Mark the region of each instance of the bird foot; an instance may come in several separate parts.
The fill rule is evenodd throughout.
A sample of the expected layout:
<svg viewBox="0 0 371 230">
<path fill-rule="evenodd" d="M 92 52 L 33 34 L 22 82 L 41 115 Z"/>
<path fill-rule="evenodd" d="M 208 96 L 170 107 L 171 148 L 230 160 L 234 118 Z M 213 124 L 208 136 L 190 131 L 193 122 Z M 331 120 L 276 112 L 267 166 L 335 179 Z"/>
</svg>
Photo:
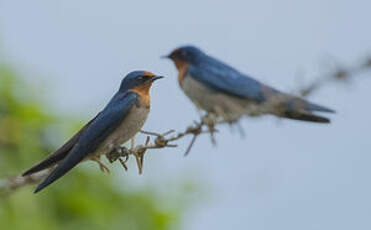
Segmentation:
<svg viewBox="0 0 371 230">
<path fill-rule="evenodd" d="M 127 158 L 128 159 L 127 157 L 126 160 L 123 160 L 121 157 L 119 158 L 118 159 L 125 171 L 128 171 L 128 167 L 126 165 Z"/>
<path fill-rule="evenodd" d="M 130 152 L 132 150 L 130 150 L 125 147 L 118 146 L 120 147 L 116 147 L 112 152 L 105 156 L 109 159 L 109 161 L 112 163 L 117 160 L 119 160 L 120 163 L 126 172 L 128 169 L 126 162 L 128 161 Z M 124 160 L 121 158 L 125 158 Z"/>
<path fill-rule="evenodd" d="M 210 133 L 210 137 L 211 141 L 214 146 L 216 145 L 216 142 L 215 135 L 214 135 L 217 130 L 216 131 L 215 126 L 218 122 L 218 119 L 216 115 L 211 113 L 209 113 L 203 117 L 202 118 L 201 120 L 203 124 L 205 124 L 208 128 L 208 132 Z"/>
<path fill-rule="evenodd" d="M 94 159 L 94 161 L 98 163 L 99 166 L 101 171 L 104 173 L 105 172 L 110 173 L 110 171 L 108 167 L 103 164 L 100 160 L 101 159 Z"/>
</svg>

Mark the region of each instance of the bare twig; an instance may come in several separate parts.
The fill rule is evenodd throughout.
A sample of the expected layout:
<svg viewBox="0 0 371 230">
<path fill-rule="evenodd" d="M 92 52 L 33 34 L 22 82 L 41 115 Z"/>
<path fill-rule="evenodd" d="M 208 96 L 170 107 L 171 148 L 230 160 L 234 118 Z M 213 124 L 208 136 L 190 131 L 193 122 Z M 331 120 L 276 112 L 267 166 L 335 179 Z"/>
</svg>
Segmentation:
<svg viewBox="0 0 371 230">
<path fill-rule="evenodd" d="M 15 176 L 11 176 L 7 178 L 0 180 L 0 196 L 4 196 L 12 192 L 13 191 L 17 190 L 17 189 L 26 185 L 39 183 L 42 180 L 52 171 L 53 167 L 52 168 L 46 169 L 36 173 L 26 176 L 19 175 Z"/>
<path fill-rule="evenodd" d="M 194 122 L 194 124 L 190 126 L 183 132 L 178 133 L 175 135 L 167 138 L 167 136 L 175 132 L 174 130 L 170 130 L 162 134 L 154 133 L 156 132 L 144 131 L 142 129 L 141 133 L 149 135 L 147 137 L 145 145 L 139 145 L 132 149 L 129 149 L 125 147 L 121 147 L 105 155 L 111 164 L 118 159 L 126 170 L 128 169 L 125 163 L 131 155 L 135 156 L 139 174 L 142 174 L 143 168 L 143 161 L 145 153 L 149 149 L 158 149 L 171 147 L 172 148 L 177 147 L 177 145 L 172 143 L 184 137 L 184 136 L 193 135 L 191 142 L 188 147 L 184 155 L 188 155 L 192 147 L 198 136 L 204 133 L 210 133 L 212 136 L 216 130 L 214 127 L 216 123 L 223 123 L 225 122 L 212 120 L 208 119 L 208 115 L 202 118 L 201 122 Z M 151 145 L 150 140 L 150 136 L 155 136 L 154 142 Z M 122 157 L 125 158 L 124 164 L 122 159 Z M 203 126 L 207 128 L 206 130 L 203 130 Z"/>
<path fill-rule="evenodd" d="M 336 82 L 346 82 L 352 80 L 355 76 L 367 71 L 371 71 L 371 57 L 365 59 L 365 61 L 358 64 L 350 67 L 342 66 L 338 66 L 332 71 L 326 74 L 324 74 L 319 77 L 311 83 L 304 87 L 298 89 L 301 96 L 306 97 L 318 90 L 322 87 L 329 84 Z"/>
</svg>

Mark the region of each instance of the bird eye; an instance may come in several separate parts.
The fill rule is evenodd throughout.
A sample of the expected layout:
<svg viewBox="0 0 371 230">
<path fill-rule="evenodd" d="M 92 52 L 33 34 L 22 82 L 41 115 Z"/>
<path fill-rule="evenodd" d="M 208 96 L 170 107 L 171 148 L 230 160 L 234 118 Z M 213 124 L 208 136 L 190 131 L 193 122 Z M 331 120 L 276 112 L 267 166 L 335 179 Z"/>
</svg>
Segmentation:
<svg viewBox="0 0 371 230">
<path fill-rule="evenodd" d="M 150 77 L 146 75 L 143 75 L 138 78 L 142 81 L 145 81 L 149 79 Z"/>
<path fill-rule="evenodd" d="M 180 53 L 181 56 L 186 56 L 186 51 L 185 50 L 181 50 Z"/>
</svg>

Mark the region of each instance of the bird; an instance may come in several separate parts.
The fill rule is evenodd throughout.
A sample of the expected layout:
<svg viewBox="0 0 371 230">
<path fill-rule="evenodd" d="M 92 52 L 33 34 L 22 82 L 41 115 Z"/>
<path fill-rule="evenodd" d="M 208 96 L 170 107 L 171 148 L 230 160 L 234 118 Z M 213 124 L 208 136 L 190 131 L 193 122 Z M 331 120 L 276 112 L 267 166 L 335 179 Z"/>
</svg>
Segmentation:
<svg viewBox="0 0 371 230">
<path fill-rule="evenodd" d="M 153 82 L 164 77 L 146 71 L 134 71 L 127 74 L 122 81 L 119 89 L 102 111 L 100 112 L 79 131 L 62 146 L 42 161 L 24 173 L 23 177 L 57 165 L 55 169 L 38 185 L 34 193 L 38 193 L 43 189 L 54 182 L 84 160 L 92 160 L 97 162 L 103 171 L 109 169 L 100 162 L 100 156 L 111 152 L 132 138 L 140 131 L 146 120 L 150 111 L 150 98 L 149 91 Z"/>
<path fill-rule="evenodd" d="M 170 54 L 162 57 L 171 59 L 178 71 L 178 82 L 181 88 L 199 110 L 214 115 L 214 117 L 220 118 L 225 122 L 231 123 L 236 122 L 245 115 L 253 117 L 265 115 L 273 115 L 280 118 L 285 118 L 302 121 L 322 123 L 329 123 L 331 119 L 314 113 L 318 112 L 335 113 L 335 111 L 327 107 L 312 103 L 302 98 L 288 93 L 282 92 L 259 81 L 245 74 L 217 59 L 207 54 L 200 49 L 191 45 L 175 48 Z"/>
</svg>

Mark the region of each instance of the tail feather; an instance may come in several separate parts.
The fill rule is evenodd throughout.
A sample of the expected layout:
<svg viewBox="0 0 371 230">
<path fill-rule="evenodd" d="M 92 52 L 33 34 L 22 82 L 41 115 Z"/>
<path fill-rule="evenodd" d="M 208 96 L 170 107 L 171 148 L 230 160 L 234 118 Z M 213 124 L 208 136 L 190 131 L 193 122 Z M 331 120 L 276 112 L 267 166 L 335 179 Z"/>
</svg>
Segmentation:
<svg viewBox="0 0 371 230">
<path fill-rule="evenodd" d="M 62 160 L 67 156 L 68 152 L 67 150 L 67 152 L 63 152 L 58 154 L 53 154 L 48 157 L 44 160 L 22 174 L 22 176 L 27 176 L 45 169 L 49 168 L 53 166 Z"/>
<path fill-rule="evenodd" d="M 290 119 L 304 121 L 322 123 L 330 123 L 330 121 L 328 118 L 316 115 L 310 113 L 298 112 L 292 111 L 288 111 L 284 113 L 282 117 L 288 118 Z"/>
<path fill-rule="evenodd" d="M 309 111 L 328 112 L 326 113 L 335 113 L 335 110 L 333 110 L 329 108 L 319 105 L 308 102 L 307 103 L 305 106 L 305 109 Z"/>
<path fill-rule="evenodd" d="M 81 131 L 76 134 L 61 147 L 53 153 L 50 155 L 44 160 L 22 174 L 22 176 L 26 176 L 37 172 L 42 170 L 53 166 L 65 158 L 74 146 L 78 140 L 81 134 Z"/>
<path fill-rule="evenodd" d="M 57 167 L 41 184 L 40 183 L 34 192 L 35 193 L 37 193 L 58 179 L 68 172 L 80 162 L 83 160 L 86 155 L 85 152 L 79 151 L 81 149 L 75 149 L 75 148 L 70 152 L 72 153 L 67 155 L 67 156 Z"/>
<path fill-rule="evenodd" d="M 329 119 L 325 117 L 314 114 L 313 112 L 320 112 L 335 113 L 335 111 L 326 107 L 309 102 L 303 99 L 296 97 L 294 97 L 286 103 L 285 104 L 284 110 L 281 116 L 287 118 L 296 120 L 313 122 L 324 123 L 330 123 L 330 119 Z"/>
</svg>

